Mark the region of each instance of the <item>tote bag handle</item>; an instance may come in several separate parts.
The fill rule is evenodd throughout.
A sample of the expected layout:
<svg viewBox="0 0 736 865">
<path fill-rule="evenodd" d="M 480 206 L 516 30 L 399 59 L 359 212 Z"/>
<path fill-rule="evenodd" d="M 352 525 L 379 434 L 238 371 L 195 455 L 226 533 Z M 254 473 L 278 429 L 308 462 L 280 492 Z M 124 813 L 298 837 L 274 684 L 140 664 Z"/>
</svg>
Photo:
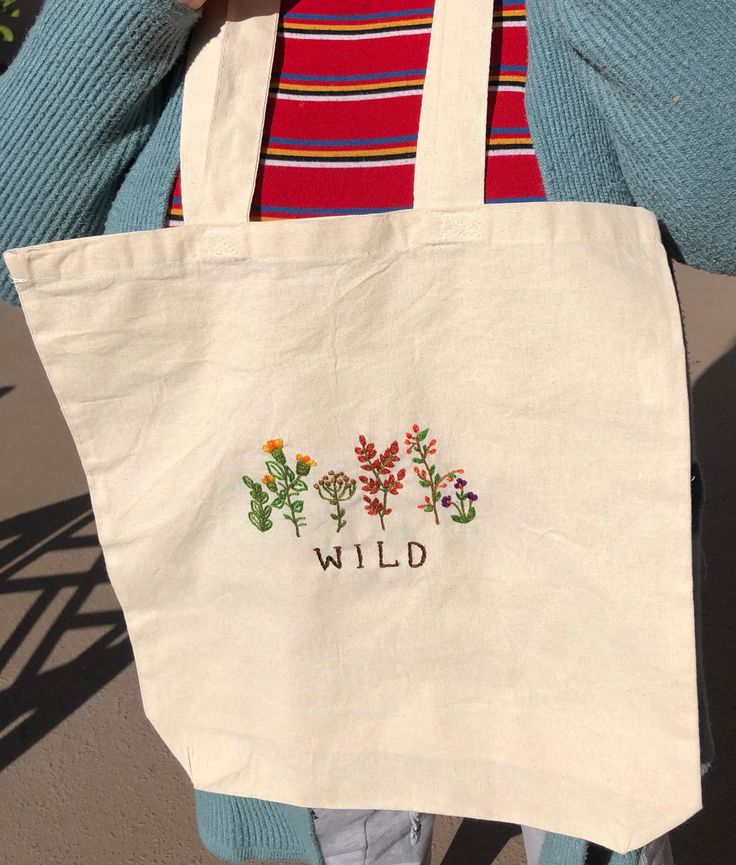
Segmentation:
<svg viewBox="0 0 736 865">
<path fill-rule="evenodd" d="M 207 0 L 202 17 L 192 32 L 185 75 L 181 135 L 181 176 L 184 219 L 187 224 L 248 221 L 258 171 L 279 17 L 280 0 Z M 487 104 L 493 13 L 492 0 L 435 0 L 427 67 L 421 106 L 414 180 L 414 208 L 448 209 L 481 205 L 484 199 Z"/>
</svg>

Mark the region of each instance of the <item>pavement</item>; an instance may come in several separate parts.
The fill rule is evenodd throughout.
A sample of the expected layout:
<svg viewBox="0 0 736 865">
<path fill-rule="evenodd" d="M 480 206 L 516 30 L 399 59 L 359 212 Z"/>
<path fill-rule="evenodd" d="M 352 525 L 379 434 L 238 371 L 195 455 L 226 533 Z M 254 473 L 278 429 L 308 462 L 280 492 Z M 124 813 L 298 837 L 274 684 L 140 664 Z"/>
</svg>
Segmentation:
<svg viewBox="0 0 736 865">
<path fill-rule="evenodd" d="M 197 835 L 191 782 L 144 715 L 123 615 L 106 575 L 85 480 L 76 450 L 30 338 L 21 310 L 0 303 L 0 588 L 0 688 L 4 691 L 0 705 L 0 865 L 208 865 L 222 862 L 204 850 Z M 675 265 L 675 277 L 688 347 L 697 446 L 706 488 L 703 541 L 709 568 L 703 592 L 704 657 L 717 758 L 703 785 L 704 809 L 670 833 L 676 865 L 728 865 L 736 861 L 736 669 L 734 662 L 736 590 L 736 279 Z M 443 815 L 435 823 L 431 865 L 523 865 L 525 859 L 519 826 Z"/>
</svg>

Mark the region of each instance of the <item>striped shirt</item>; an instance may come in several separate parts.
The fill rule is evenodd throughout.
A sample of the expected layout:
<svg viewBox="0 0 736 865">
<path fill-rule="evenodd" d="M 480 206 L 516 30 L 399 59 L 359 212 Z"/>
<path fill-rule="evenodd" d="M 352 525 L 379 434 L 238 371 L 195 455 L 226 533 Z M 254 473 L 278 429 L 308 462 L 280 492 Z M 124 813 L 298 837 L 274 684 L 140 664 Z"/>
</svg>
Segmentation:
<svg viewBox="0 0 736 865">
<path fill-rule="evenodd" d="M 412 0 L 292 0 L 282 4 L 258 175 L 249 220 L 261 220 L 389 211 L 412 208 L 414 169 L 422 90 L 427 63 L 433 2 Z M 488 0 L 494 3 L 494 30 L 490 60 L 487 119 L 485 203 L 547 200 L 528 127 L 524 103 L 527 56 L 526 8 L 524 0 Z M 180 176 L 177 171 L 169 203 L 167 226 L 183 223 Z"/>
</svg>

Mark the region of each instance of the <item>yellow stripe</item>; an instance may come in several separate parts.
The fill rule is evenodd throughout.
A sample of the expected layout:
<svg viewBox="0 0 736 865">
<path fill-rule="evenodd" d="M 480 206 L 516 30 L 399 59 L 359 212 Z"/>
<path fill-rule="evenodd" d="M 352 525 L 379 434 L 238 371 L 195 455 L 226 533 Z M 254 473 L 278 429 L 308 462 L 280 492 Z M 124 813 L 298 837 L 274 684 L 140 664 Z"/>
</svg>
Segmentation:
<svg viewBox="0 0 736 865">
<path fill-rule="evenodd" d="M 517 18 L 526 16 L 526 12 L 523 8 L 522 10 L 503 10 L 500 15 L 493 16 L 499 18 Z"/>
<path fill-rule="evenodd" d="M 509 74 L 504 74 L 492 75 L 488 81 L 495 82 L 512 82 L 510 81 L 524 83 L 527 77 L 523 74 Z"/>
<path fill-rule="evenodd" d="M 397 22 L 384 22 L 360 24 L 313 24 L 285 21 L 283 25 L 283 29 L 287 30 L 317 30 L 352 31 L 352 32 L 394 28 L 399 29 L 420 24 L 426 24 L 430 25 L 432 21 L 432 16 L 420 18 L 404 20 Z"/>
<path fill-rule="evenodd" d="M 288 90 L 304 92 L 330 92 L 353 91 L 357 90 L 362 91 L 375 91 L 392 87 L 397 85 L 406 86 L 422 86 L 424 82 L 423 78 L 417 79 L 403 79 L 390 82 L 384 82 L 360 84 L 347 84 L 343 85 L 321 84 L 315 85 L 281 82 L 277 90 Z"/>
<path fill-rule="evenodd" d="M 410 155 L 416 153 L 416 147 L 403 147 L 363 150 L 294 150 L 282 148 L 273 148 L 269 147 L 264 150 L 265 155 L 309 156 L 319 155 L 326 156 L 345 156 L 388 155 L 405 154 Z"/>
<path fill-rule="evenodd" d="M 494 143 L 515 144 L 531 143 L 531 136 L 523 137 L 493 137 L 488 137 L 487 141 L 488 145 Z"/>
</svg>

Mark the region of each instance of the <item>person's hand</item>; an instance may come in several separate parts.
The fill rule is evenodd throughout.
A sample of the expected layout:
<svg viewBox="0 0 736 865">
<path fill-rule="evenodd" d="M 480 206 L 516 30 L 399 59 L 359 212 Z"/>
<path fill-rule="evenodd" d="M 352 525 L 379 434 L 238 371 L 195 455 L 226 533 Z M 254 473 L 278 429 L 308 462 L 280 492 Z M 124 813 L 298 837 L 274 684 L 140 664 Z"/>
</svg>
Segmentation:
<svg viewBox="0 0 736 865">
<path fill-rule="evenodd" d="M 204 4 L 205 0 L 177 0 L 180 4 L 185 6 L 191 9 L 196 10 L 200 9 Z"/>
</svg>

